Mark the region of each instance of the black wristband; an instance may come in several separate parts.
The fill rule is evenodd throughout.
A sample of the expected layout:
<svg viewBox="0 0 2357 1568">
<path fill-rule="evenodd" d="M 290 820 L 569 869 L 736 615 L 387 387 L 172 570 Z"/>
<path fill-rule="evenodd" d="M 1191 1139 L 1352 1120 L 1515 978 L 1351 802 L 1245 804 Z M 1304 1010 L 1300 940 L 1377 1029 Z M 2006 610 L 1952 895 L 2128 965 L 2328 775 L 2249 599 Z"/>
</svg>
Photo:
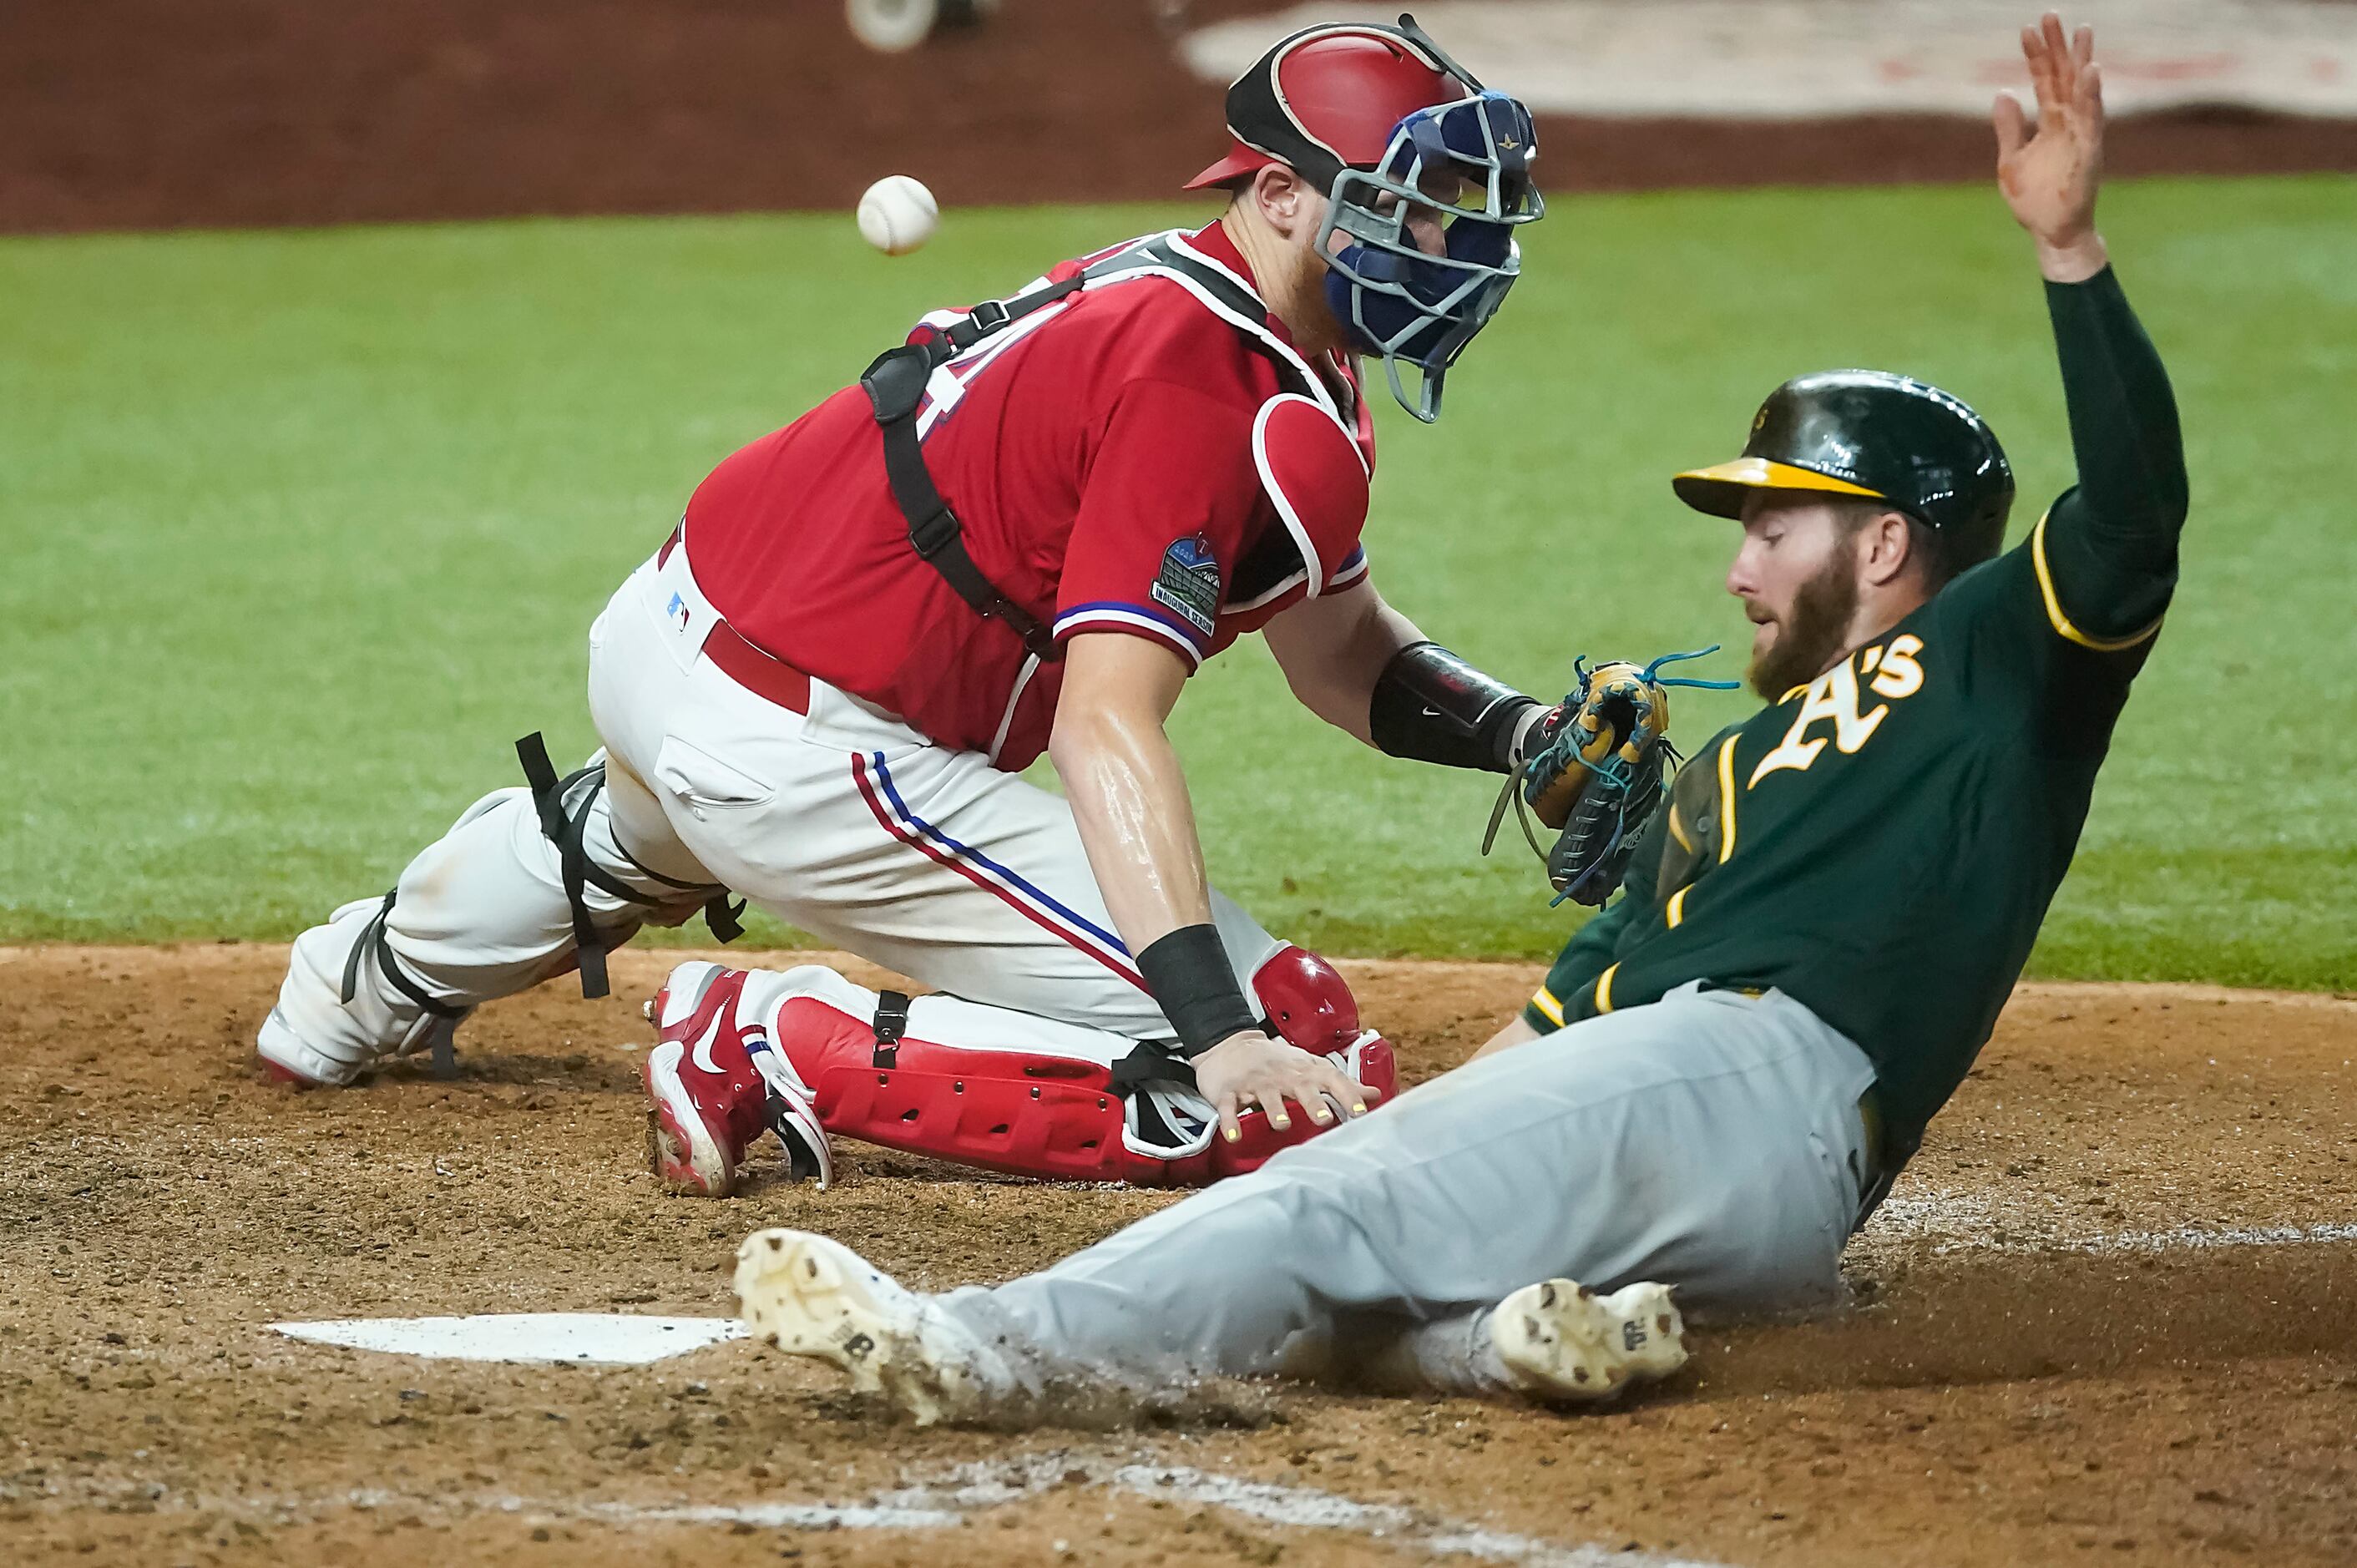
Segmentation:
<svg viewBox="0 0 2357 1568">
<path fill-rule="evenodd" d="M 1243 996 L 1215 926 L 1207 923 L 1180 928 L 1156 940 L 1137 954 L 1137 966 L 1148 990 L 1172 1025 L 1183 1056 L 1191 1058 L 1238 1032 L 1257 1027 L 1257 1020 Z"/>
</svg>

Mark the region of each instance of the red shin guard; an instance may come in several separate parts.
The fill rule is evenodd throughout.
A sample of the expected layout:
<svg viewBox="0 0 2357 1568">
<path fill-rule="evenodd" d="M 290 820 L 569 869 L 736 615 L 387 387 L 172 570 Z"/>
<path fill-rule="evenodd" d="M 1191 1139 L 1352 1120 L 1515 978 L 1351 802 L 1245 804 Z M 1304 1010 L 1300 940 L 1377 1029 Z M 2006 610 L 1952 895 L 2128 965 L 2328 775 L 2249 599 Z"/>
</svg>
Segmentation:
<svg viewBox="0 0 2357 1568">
<path fill-rule="evenodd" d="M 1256 1168 L 1278 1150 L 1325 1131 L 1302 1114 L 1280 1133 L 1256 1110 L 1243 1113 L 1238 1142 L 1221 1139 L 1206 1102 L 1176 1086 L 1143 1090 L 1128 1100 L 1110 1089 L 1111 1057 L 1127 1046 L 1104 1036 L 1103 1053 L 1056 1045 L 1081 1033 L 1043 1025 L 1040 1043 L 1007 1050 L 944 1044 L 905 1034 L 880 1051 L 873 1025 L 829 997 L 798 994 L 781 1004 L 772 1039 L 811 1089 L 827 1133 L 1006 1173 L 1058 1180 L 1125 1181 L 1145 1186 L 1199 1186 Z M 1396 1086 L 1389 1043 L 1358 1027 L 1356 1005 L 1340 975 L 1316 956 L 1287 946 L 1254 973 L 1254 991 L 1274 1034 L 1308 1051 L 1330 1057 L 1350 1075 L 1388 1097 Z"/>
</svg>

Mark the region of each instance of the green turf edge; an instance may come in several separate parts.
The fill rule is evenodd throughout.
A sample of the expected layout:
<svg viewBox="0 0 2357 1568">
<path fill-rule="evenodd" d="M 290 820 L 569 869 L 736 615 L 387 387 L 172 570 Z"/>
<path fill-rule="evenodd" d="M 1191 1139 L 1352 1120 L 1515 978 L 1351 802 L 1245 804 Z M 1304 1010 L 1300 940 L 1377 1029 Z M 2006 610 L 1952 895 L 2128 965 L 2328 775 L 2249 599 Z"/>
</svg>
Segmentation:
<svg viewBox="0 0 2357 1568">
<path fill-rule="evenodd" d="M 578 628 L 646 531 L 732 431 L 755 433 L 845 349 L 802 360 L 726 351 L 774 283 L 780 248 L 823 271 L 859 258 L 825 218 L 590 221 L 10 242 L 1 245 L 0 368 L 19 444 L 0 431 L 0 527 L 98 520 L 81 552 L 35 545 L 8 591 L 0 693 L 12 734 L 62 732 L 73 746 L 14 748 L 0 773 L 20 810 L 0 822 L 0 939 L 84 940 L 288 934 L 392 868 L 498 770 L 520 712 L 546 724 L 561 755 L 588 742 L 578 714 Z M 2350 425 L 2357 295 L 2344 261 L 2357 241 L 2357 181 L 2137 181 L 2106 199 L 2126 274 L 2177 371 L 2195 460 L 2197 513 L 2180 606 L 2124 726 L 2077 868 L 2059 898 L 2032 973 L 2350 989 L 2354 702 L 2316 670 L 2345 670 L 2357 647 L 2336 585 L 2357 575 L 2334 435 Z M 1485 340 L 1450 417 L 1488 435 L 1434 446 L 1387 415 L 1385 480 L 1371 532 L 1384 582 L 1441 636 L 1534 685 L 1559 660 L 1533 654 L 1534 633 L 1576 605 L 1590 650 L 1724 633 L 1709 579 L 1644 522 L 1436 542 L 1415 521 L 1437 505 L 1534 519 L 1576 494 L 1584 521 L 1645 517 L 1658 470 L 1724 438 L 1727 413 L 1801 358 L 1901 363 L 1968 388 L 2008 433 L 2029 496 L 2061 482 L 2051 372 L 2016 241 L 1974 187 L 1619 198 L 1567 203 L 1512 308 L 1524 336 Z M 253 393 L 275 442 L 228 426 L 225 461 L 269 462 L 254 545 L 266 550 L 289 495 L 366 505 L 374 499 L 306 443 L 354 385 L 465 461 L 416 478 L 387 514 L 447 511 L 455 526 L 420 541 L 422 562 L 370 562 L 320 687 L 355 690 L 379 673 L 353 654 L 423 616 L 452 650 L 490 624 L 526 655 L 527 678 L 497 693 L 458 682 L 462 712 L 432 714 L 448 759 L 396 744 L 350 749 L 290 691 L 261 778 L 251 748 L 218 747 L 182 692 L 143 713 L 41 691 L 37 655 L 67 647 L 80 670 L 150 670 L 179 654 L 167 602 L 94 660 L 72 599 L 42 567 L 113 562 L 151 537 L 126 507 L 167 491 L 216 521 L 257 499 L 195 468 L 162 473 L 204 396 Z M 1335 738 L 1252 724 L 1275 678 L 1246 656 L 1199 682 L 1178 718 L 1217 876 L 1286 934 L 1340 952 L 1544 957 L 1571 928 L 1519 864 L 1469 860 L 1488 785 L 1369 759 Z M 965 236 L 840 301 L 853 355 L 959 279 L 1188 214 L 1163 209 L 957 214 Z M 540 599 L 479 617 L 411 590 L 452 566 L 490 580 L 545 565 L 504 527 L 516 517 L 592 525 Z M 626 428 L 592 484 L 563 485 L 619 367 L 673 373 L 694 354 L 700 404 L 666 406 L 670 428 Z M 2249 747 L 2182 733 L 2224 677 Z M 1891 269 L 1853 241 L 1865 216 L 1910 242 L 1909 266 Z M 519 321 L 532 374 L 510 376 L 481 326 Z M 337 288 L 411 303 L 393 333 Z M 1559 418 L 1541 440 L 1516 427 L 1537 389 Z M 440 407 L 434 375 L 468 375 L 473 407 Z M 178 765 L 230 787 L 175 791 Z M 464 676 L 455 652 L 411 677 Z M 258 349 L 248 382 L 221 348 Z M 488 410 L 504 440 L 469 441 Z M 379 460 L 404 455 L 391 437 L 362 447 Z M 301 355 L 271 330 L 301 327 Z M 1859 258 L 1835 280 L 1824 256 Z"/>
</svg>

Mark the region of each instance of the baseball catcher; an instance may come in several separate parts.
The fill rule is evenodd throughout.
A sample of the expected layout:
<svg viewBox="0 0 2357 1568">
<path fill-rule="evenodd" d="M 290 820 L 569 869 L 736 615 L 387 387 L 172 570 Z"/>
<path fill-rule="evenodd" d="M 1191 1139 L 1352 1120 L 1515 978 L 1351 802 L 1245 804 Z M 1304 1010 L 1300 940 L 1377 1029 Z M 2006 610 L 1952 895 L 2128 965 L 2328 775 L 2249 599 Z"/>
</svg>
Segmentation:
<svg viewBox="0 0 2357 1568">
<path fill-rule="evenodd" d="M 1191 671 L 1247 633 L 1260 632 L 1310 711 L 1389 755 L 1511 774 L 1561 795 L 1568 761 L 1546 750 L 1568 718 L 1437 647 L 1375 590 L 1361 542 L 1374 450 L 1359 366 L 1367 355 L 1419 420 L 1437 417 L 1447 374 L 1517 278 L 1516 230 L 1543 215 L 1526 107 L 1479 83 L 1405 16 L 1398 27 L 1315 27 L 1279 42 L 1228 94 L 1232 149 L 1191 183 L 1229 193 L 1225 213 L 1202 230 L 1154 234 L 1060 264 L 1010 297 L 931 315 L 844 392 L 722 462 L 590 629 L 588 701 L 603 749 L 561 779 L 533 736 L 521 746 L 529 786 L 491 792 L 407 866 L 392 892 L 348 905 L 301 937 L 258 1047 L 273 1069 L 305 1082 L 343 1085 L 395 1052 L 447 1047 L 470 1009 L 577 967 L 589 994 L 605 991 L 605 953 L 640 928 L 710 910 L 725 940 L 737 895 L 940 993 L 874 993 L 825 970 L 680 965 L 651 1008 L 662 1039 L 646 1064 L 654 1168 L 678 1190 L 726 1195 L 751 1144 L 776 1131 L 797 1174 L 825 1179 L 829 1133 L 1035 1176 L 1196 1184 L 1234 1172 L 1377 1101 L 1394 1081 L 1390 1054 L 1329 964 L 1272 936 L 1208 885 L 1187 788 L 1163 725 Z M 1044 751 L 1067 787 L 1060 798 L 1017 777 Z"/>
<path fill-rule="evenodd" d="M 1855 370 L 1801 376 L 1768 397 L 1739 457 L 1675 477 L 1686 505 L 1741 527 L 1727 582 L 1754 625 L 1749 681 L 1769 705 L 1700 747 L 1636 843 L 1624 895 L 1571 941 L 1525 1012 L 1465 1065 L 1378 1112 L 1025 1279 L 927 1298 L 908 1294 L 824 1237 L 764 1231 L 742 1248 L 737 1279 L 748 1321 L 786 1351 L 827 1357 L 927 1416 L 1019 1418 L 1061 1382 L 1257 1373 L 1335 1362 L 1382 1384 L 1583 1400 L 1674 1369 L 1684 1359 L 1682 1305 L 1733 1312 L 1837 1300 L 1839 1256 L 1986 1042 L 2073 854 L 2100 762 L 2173 593 L 2188 488 L 2171 388 L 2094 229 L 2104 116 L 2091 37 L 2047 16 L 2023 38 L 2040 105 L 2034 135 L 2009 96 L 1998 104 L 1999 185 L 2037 245 L 2079 477 L 2015 548 L 2000 555 L 2015 481 L 1991 427 L 1955 396 L 1903 376 Z"/>
</svg>

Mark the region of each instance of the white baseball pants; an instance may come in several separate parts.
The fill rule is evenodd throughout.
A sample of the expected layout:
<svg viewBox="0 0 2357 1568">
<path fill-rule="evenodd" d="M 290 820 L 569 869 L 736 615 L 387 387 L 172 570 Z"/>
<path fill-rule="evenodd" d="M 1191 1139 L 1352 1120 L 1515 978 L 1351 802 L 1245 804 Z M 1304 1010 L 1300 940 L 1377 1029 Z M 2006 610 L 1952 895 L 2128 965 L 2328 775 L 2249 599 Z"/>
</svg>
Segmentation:
<svg viewBox="0 0 2357 1568">
<path fill-rule="evenodd" d="M 965 751 L 938 746 L 887 713 L 814 681 L 807 715 L 748 693 L 676 634 L 664 608 L 687 575 L 683 549 L 664 563 L 647 562 L 612 597 L 590 631 L 588 700 L 606 760 L 606 792 L 592 809 L 585 841 L 591 862 L 659 905 L 640 908 L 592 886 L 586 897 L 599 929 L 615 946 L 644 922 L 681 923 L 710 892 L 726 886 L 796 928 L 965 1000 L 1104 1032 L 1126 1043 L 1171 1035 L 1109 918 L 1066 801 Z M 364 899 L 298 939 L 285 987 L 264 1035 L 264 1053 L 323 1081 L 342 1081 L 387 1052 L 414 1044 L 431 1020 L 402 979 L 450 1014 L 524 989 L 572 966 L 576 945 L 555 846 L 543 832 L 529 792 L 519 787 L 487 795 L 403 872 L 390 908 Z M 1226 897 L 1213 892 L 1214 917 L 1242 984 L 1281 944 Z M 401 976 L 392 975 L 368 929 L 373 921 Z"/>
</svg>

